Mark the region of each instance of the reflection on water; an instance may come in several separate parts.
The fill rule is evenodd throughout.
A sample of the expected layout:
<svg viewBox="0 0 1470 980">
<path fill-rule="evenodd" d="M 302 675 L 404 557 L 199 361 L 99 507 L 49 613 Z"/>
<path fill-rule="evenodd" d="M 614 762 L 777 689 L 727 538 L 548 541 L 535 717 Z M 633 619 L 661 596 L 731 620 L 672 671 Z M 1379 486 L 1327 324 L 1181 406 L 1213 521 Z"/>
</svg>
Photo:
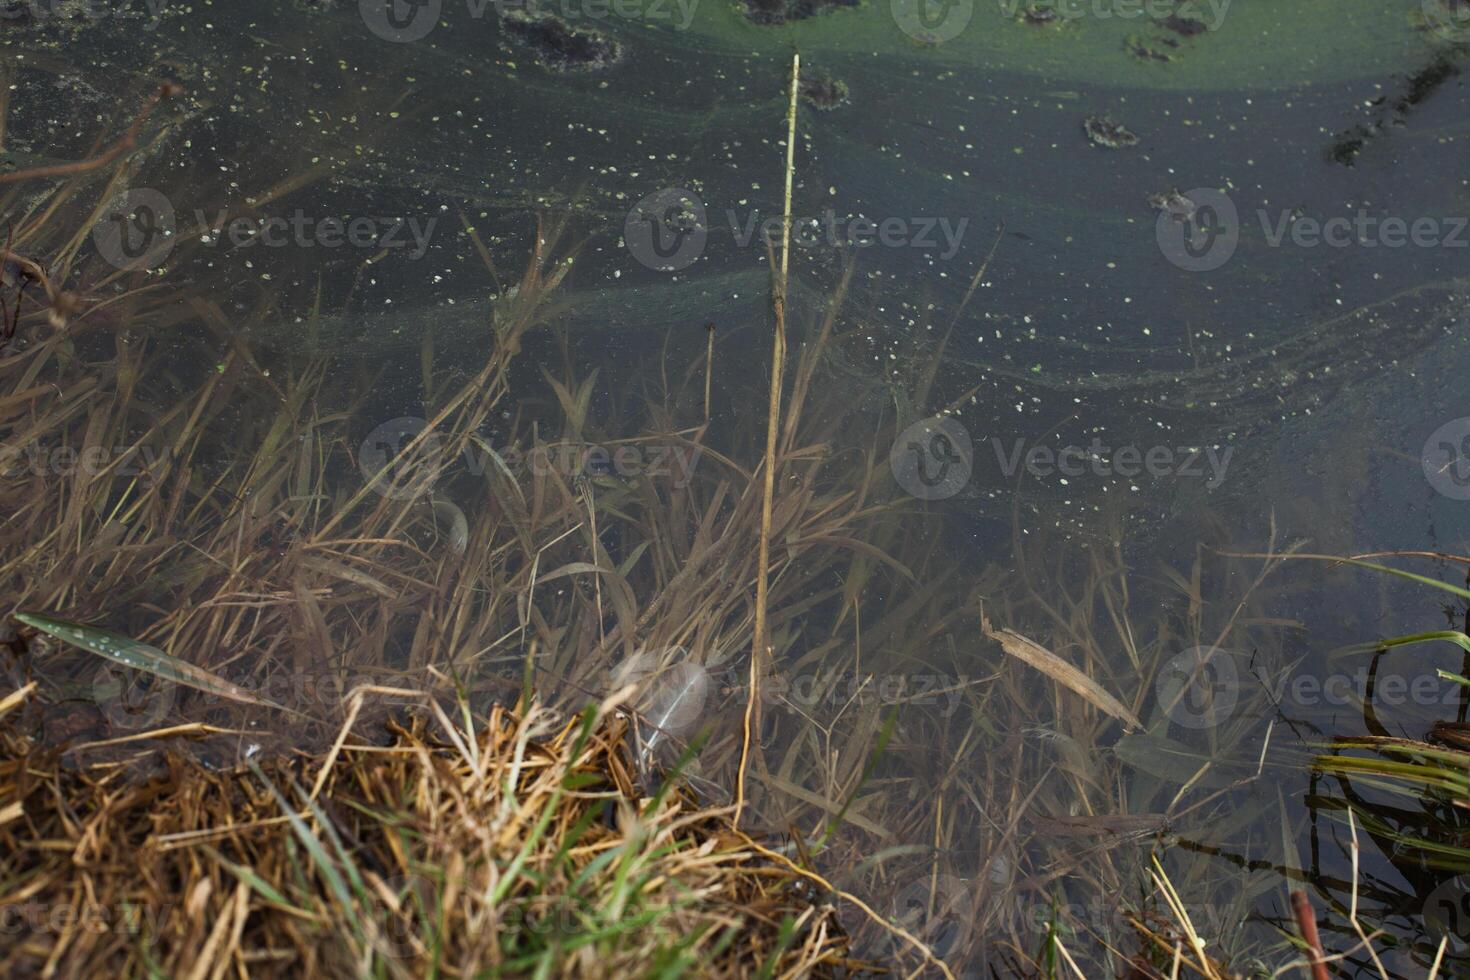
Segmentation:
<svg viewBox="0 0 1470 980">
<path fill-rule="evenodd" d="M 1465 550 L 1464 317 L 1469 303 L 1463 12 L 1455 2 L 1236 3 L 1136 16 L 1113 4 L 968 5 L 964 24 L 903 5 L 641 5 L 609 14 L 576 7 L 275 3 L 199 9 L 50 4 L 5 8 L 4 168 L 33 173 L 2 186 L 11 236 L 3 378 L 8 517 L 0 549 L 14 608 L 83 620 L 113 633 L 30 642 L 53 703 L 45 737 L 148 770 L 135 736 L 182 719 L 199 760 L 226 769 L 253 751 L 326 750 L 347 723 L 365 741 L 423 703 L 404 693 L 364 699 L 349 722 L 343 696 L 362 685 L 505 703 L 532 688 L 565 711 L 635 683 L 635 759 L 649 788 L 702 736 L 687 779 L 708 801 L 731 801 L 751 703 L 750 821 L 922 939 L 958 971 L 1019 970 L 1057 943 L 1098 976 L 1145 948 L 1119 901 L 1161 931 L 1151 857 L 1228 962 L 1283 962 L 1288 888 L 1307 881 L 1322 907 L 1347 905 L 1346 786 L 1327 787 L 1309 763 L 1324 739 L 1361 734 L 1415 737 L 1463 712 L 1453 646 L 1364 658 L 1345 645 L 1439 627 L 1441 602 L 1403 582 L 1281 555 Z M 784 89 L 793 46 L 805 64 L 796 156 L 788 381 L 773 520 L 769 658 L 750 667 L 771 316 L 767 240 L 781 227 Z M 1391 975 L 1419 975 L 1434 953 L 1417 905 L 1454 877 L 1373 826 L 1362 842 L 1366 901 L 1406 941 L 1380 954 Z M 916 965 L 907 945 L 856 919 L 866 952 Z M 149 669 L 108 653 L 129 636 Z"/>
</svg>

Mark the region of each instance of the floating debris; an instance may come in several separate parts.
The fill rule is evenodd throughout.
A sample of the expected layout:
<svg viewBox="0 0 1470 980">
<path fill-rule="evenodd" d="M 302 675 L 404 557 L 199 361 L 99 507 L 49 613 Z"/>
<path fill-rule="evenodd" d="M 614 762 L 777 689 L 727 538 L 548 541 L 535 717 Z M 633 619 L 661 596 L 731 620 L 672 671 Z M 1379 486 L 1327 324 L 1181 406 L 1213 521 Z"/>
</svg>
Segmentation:
<svg viewBox="0 0 1470 980">
<path fill-rule="evenodd" d="M 431 500 L 431 507 L 436 525 L 441 525 L 451 550 L 455 555 L 463 555 L 467 548 L 469 532 L 468 522 L 463 510 L 454 503 L 441 497 L 436 497 Z"/>
<path fill-rule="evenodd" d="M 1032 3 L 1017 14 L 1017 19 L 1026 24 L 1033 26 L 1055 26 L 1063 23 L 1062 18 L 1050 3 Z"/>
<path fill-rule="evenodd" d="M 1183 37 L 1193 37 L 1208 31 L 1210 27 L 1204 22 L 1192 17 L 1182 17 L 1177 12 L 1160 21 L 1161 26 Z"/>
<path fill-rule="evenodd" d="M 834 8 L 859 6 L 857 0 L 744 0 L 746 18 L 753 23 L 764 26 L 780 25 L 790 22 L 805 20 Z"/>
<path fill-rule="evenodd" d="M 1175 220 L 1182 223 L 1192 219 L 1197 209 L 1197 205 L 1186 195 L 1174 188 L 1166 192 L 1150 195 L 1147 200 L 1157 210 L 1168 213 Z"/>
<path fill-rule="evenodd" d="M 1409 78 L 1402 95 L 1394 104 L 1395 110 L 1401 115 L 1405 115 L 1427 99 L 1450 79 L 1458 76 L 1461 72 L 1458 66 L 1451 58 L 1442 56 L 1436 59 Z M 1470 17 L 1470 1 L 1465 8 Z"/>
<path fill-rule="evenodd" d="M 1163 62 L 1169 62 L 1173 60 L 1173 56 L 1167 52 L 1151 46 L 1142 38 L 1131 34 L 1125 41 L 1125 48 L 1131 55 L 1142 60 L 1149 60 Z M 1177 43 L 1166 39 L 1164 43 L 1171 47 L 1178 47 Z"/>
<path fill-rule="evenodd" d="M 596 71 L 617 63 L 623 56 L 622 45 L 597 31 L 572 27 L 560 18 L 550 14 L 513 10 L 502 18 L 508 32 L 535 51 L 542 66 L 555 71 Z"/>
<path fill-rule="evenodd" d="M 1435 58 L 1422 68 L 1405 79 L 1397 95 L 1380 97 L 1367 104 L 1372 111 L 1371 121 L 1364 123 L 1357 123 L 1337 133 L 1326 149 L 1326 158 L 1331 162 L 1351 167 L 1369 142 L 1382 136 L 1392 127 L 1402 125 L 1414 111 L 1449 81 L 1462 73 L 1456 59 L 1446 55 Z"/>
<path fill-rule="evenodd" d="M 1093 115 L 1086 118 L 1083 124 L 1086 135 L 1094 145 L 1110 149 L 1118 149 L 1136 145 L 1139 141 L 1138 136 L 1123 125 L 1110 117 Z"/>
<path fill-rule="evenodd" d="M 1332 162 L 1351 167 L 1370 139 L 1377 135 L 1379 128 L 1376 124 L 1372 127 L 1358 124 L 1336 136 L 1327 149 L 1326 156 Z"/>
<path fill-rule="evenodd" d="M 834 109 L 849 101 L 850 91 L 846 83 L 822 72 L 813 76 L 802 76 L 799 85 L 799 92 L 802 99 L 817 109 L 825 111 Z"/>
</svg>

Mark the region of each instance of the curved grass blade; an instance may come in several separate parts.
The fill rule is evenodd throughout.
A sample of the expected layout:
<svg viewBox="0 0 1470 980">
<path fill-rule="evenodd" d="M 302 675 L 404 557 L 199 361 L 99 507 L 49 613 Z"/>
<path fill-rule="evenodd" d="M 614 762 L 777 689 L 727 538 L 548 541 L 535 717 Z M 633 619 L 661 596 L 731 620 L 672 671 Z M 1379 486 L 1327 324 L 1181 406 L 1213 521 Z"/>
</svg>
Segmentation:
<svg viewBox="0 0 1470 980">
<path fill-rule="evenodd" d="M 1224 552 L 1227 556 L 1249 558 L 1271 558 L 1298 560 L 1311 560 L 1350 565 L 1392 575 L 1445 591 L 1464 599 L 1470 599 L 1470 589 L 1451 584 L 1426 576 L 1356 558 L 1314 554 L 1286 554 L 1273 556 L 1264 554 Z"/>
<path fill-rule="evenodd" d="M 1378 640 L 1370 643 L 1356 644 L 1341 651 L 1345 654 L 1373 653 L 1388 649 L 1432 641 L 1446 641 L 1454 643 L 1470 654 L 1470 636 L 1458 630 L 1449 630 L 1407 635 Z"/>
<path fill-rule="evenodd" d="M 284 706 L 239 686 L 211 672 L 170 655 L 146 643 L 103 629 L 34 613 L 17 613 L 16 619 L 42 632 L 125 666 L 151 673 L 164 679 L 231 700 L 297 714 Z"/>
</svg>

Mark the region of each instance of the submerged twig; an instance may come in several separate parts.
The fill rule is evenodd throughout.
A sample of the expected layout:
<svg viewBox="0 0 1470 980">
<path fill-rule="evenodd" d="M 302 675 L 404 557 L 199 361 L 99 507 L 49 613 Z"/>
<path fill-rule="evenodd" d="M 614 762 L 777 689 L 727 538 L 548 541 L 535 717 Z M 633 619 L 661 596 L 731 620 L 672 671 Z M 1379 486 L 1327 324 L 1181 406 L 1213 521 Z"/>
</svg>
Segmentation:
<svg viewBox="0 0 1470 980">
<path fill-rule="evenodd" d="M 163 99 L 175 96 L 183 91 L 181 86 L 172 82 L 165 82 L 149 97 L 123 137 L 98 155 L 83 160 L 26 169 L 0 175 L 0 185 L 44 177 L 63 176 L 86 172 L 103 167 L 135 146 L 142 126 L 152 112 Z"/>
<path fill-rule="evenodd" d="M 1310 900 L 1303 889 L 1292 890 L 1290 897 L 1295 918 L 1308 951 L 1312 980 L 1330 980 L 1316 923 L 1315 916 Z"/>
</svg>

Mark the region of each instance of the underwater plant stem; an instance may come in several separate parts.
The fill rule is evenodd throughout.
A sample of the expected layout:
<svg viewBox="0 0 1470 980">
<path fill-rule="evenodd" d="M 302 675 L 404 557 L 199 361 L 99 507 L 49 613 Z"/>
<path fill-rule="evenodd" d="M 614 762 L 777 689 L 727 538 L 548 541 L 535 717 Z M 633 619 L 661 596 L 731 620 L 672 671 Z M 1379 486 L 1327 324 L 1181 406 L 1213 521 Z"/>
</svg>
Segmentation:
<svg viewBox="0 0 1470 980">
<path fill-rule="evenodd" d="M 15 171 L 7 174 L 0 175 L 0 185 L 44 177 L 63 176 L 95 170 L 106 165 L 135 146 L 143 124 L 160 102 L 183 92 L 182 87 L 172 82 L 164 82 L 146 102 L 123 137 L 98 155 L 82 160 Z"/>
<path fill-rule="evenodd" d="M 1330 980 L 1319 936 L 1313 908 L 1305 891 L 1299 889 L 1291 892 L 1290 898 L 1297 923 L 1303 939 L 1308 947 L 1309 961 L 1313 980 Z"/>
<path fill-rule="evenodd" d="M 783 208 L 783 232 L 779 271 L 773 294 L 774 332 L 765 457 L 752 650 L 750 664 L 748 701 L 745 710 L 742 749 L 738 773 L 734 823 L 738 828 L 745 801 L 745 781 L 752 741 L 752 729 L 759 726 L 760 668 L 768 647 L 766 607 L 767 603 L 773 498 L 785 350 L 785 304 L 788 280 L 797 101 L 799 88 L 800 63 L 798 53 L 793 55 L 788 112 Z"/>
<path fill-rule="evenodd" d="M 711 398 L 713 355 L 715 325 L 713 321 L 706 324 L 707 342 L 704 399 L 704 420 L 707 426 L 710 419 L 711 407 Z"/>
</svg>

